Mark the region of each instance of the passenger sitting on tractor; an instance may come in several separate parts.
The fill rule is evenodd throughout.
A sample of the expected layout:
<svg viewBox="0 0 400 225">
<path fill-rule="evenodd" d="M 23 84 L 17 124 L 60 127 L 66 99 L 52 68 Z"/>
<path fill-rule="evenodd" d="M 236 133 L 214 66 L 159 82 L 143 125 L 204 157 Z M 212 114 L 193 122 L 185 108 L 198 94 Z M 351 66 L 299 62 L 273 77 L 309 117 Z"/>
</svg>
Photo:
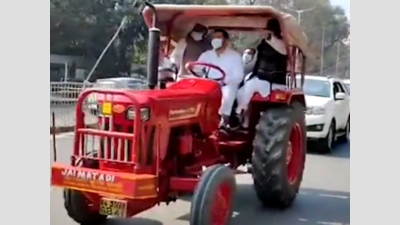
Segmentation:
<svg viewBox="0 0 400 225">
<path fill-rule="evenodd" d="M 254 48 L 247 48 L 243 53 L 242 57 L 244 65 L 244 73 L 245 75 L 249 75 L 252 72 L 256 62 L 257 56 L 257 50 Z"/>
<path fill-rule="evenodd" d="M 243 86 L 238 92 L 237 100 L 238 106 L 236 109 L 236 114 L 242 114 L 246 111 L 251 100 L 255 93 L 259 93 L 263 97 L 267 97 L 270 93 L 271 83 L 273 89 L 286 89 L 287 59 L 286 46 L 282 37 L 279 21 L 275 19 L 272 19 L 268 21 L 265 29 L 264 38 L 257 47 L 257 59 L 251 75 L 247 76 Z M 242 125 L 245 130 L 248 126 L 248 122 L 245 118 Z"/>
<path fill-rule="evenodd" d="M 187 62 L 196 61 L 202 53 L 208 50 L 212 49 L 211 42 L 205 38 L 208 31 L 207 27 L 200 24 L 195 24 L 193 28 L 186 37 L 179 40 L 175 48 L 171 54 L 170 57 L 171 62 L 178 68 L 179 68 L 178 77 L 182 75 L 187 75 L 188 73 L 184 67 Z"/>
<path fill-rule="evenodd" d="M 221 117 L 220 127 L 219 127 L 221 131 L 227 131 L 229 122 L 229 118 L 231 114 L 233 105 L 235 101 L 238 89 L 240 83 L 244 78 L 242 58 L 240 53 L 234 50 L 229 47 L 230 41 L 228 32 L 222 29 L 215 29 L 212 35 L 212 43 L 213 50 L 209 50 L 205 52 L 199 57 L 198 62 L 207 63 L 213 64 L 221 68 L 225 73 L 225 79 L 221 81 L 222 91 L 222 97 L 221 106 L 219 110 L 219 114 Z M 221 76 L 219 72 L 214 69 L 210 69 L 207 77 L 213 79 L 217 79 Z"/>
</svg>

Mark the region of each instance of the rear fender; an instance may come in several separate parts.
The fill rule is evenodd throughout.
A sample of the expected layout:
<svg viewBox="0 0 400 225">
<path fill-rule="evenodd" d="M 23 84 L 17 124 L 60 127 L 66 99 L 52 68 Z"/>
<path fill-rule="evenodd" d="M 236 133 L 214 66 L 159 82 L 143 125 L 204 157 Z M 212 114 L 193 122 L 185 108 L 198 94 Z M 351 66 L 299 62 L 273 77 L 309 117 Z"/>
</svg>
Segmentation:
<svg viewBox="0 0 400 225">
<path fill-rule="evenodd" d="M 258 93 L 254 95 L 251 101 L 252 102 L 256 103 L 260 103 L 271 104 L 269 103 L 278 104 L 286 104 L 288 105 L 295 101 L 300 102 L 304 107 L 306 106 L 304 94 L 302 92 L 298 91 L 288 91 L 278 90 L 275 90 L 271 91 L 270 95 L 266 97 L 263 97 L 259 94 Z"/>
</svg>

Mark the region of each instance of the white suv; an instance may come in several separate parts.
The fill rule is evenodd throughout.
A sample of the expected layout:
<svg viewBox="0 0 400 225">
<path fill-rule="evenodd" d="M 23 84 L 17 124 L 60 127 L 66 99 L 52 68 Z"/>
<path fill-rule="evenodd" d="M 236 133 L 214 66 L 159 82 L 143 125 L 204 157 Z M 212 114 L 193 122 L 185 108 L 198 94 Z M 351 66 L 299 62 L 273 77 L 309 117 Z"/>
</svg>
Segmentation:
<svg viewBox="0 0 400 225">
<path fill-rule="evenodd" d="M 347 142 L 349 140 L 350 126 L 350 99 L 349 94 L 343 83 L 340 79 L 326 77 L 312 76 L 305 76 L 305 79 L 303 89 L 306 101 L 306 113 L 307 135 L 308 140 L 317 142 L 318 146 L 318 151 L 323 152 L 330 152 L 335 141 Z"/>
<path fill-rule="evenodd" d="M 347 92 L 348 92 L 348 93 L 350 97 L 350 79 L 345 79 L 347 80 L 343 80 L 343 83 L 345 87 Z"/>
</svg>

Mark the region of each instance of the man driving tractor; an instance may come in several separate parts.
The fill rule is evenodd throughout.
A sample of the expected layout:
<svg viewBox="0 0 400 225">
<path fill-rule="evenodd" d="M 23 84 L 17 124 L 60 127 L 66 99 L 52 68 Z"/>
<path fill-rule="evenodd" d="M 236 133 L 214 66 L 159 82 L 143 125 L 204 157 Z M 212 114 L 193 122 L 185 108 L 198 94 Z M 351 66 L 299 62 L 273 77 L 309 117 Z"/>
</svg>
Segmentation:
<svg viewBox="0 0 400 225">
<path fill-rule="evenodd" d="M 221 117 L 220 128 L 221 131 L 226 131 L 228 127 L 229 120 L 236 97 L 240 82 L 244 79 L 244 70 L 242 60 L 240 53 L 234 50 L 229 47 L 230 41 L 228 32 L 222 29 L 217 29 L 213 31 L 211 45 L 212 43 L 213 50 L 209 50 L 205 52 L 199 57 L 198 62 L 206 63 L 210 63 L 218 66 L 224 71 L 226 75 L 225 79 L 221 81 L 222 91 L 222 95 L 221 106 L 219 110 L 219 113 Z M 207 78 L 216 79 L 220 78 L 220 74 L 217 70 L 211 69 L 210 70 Z"/>
</svg>

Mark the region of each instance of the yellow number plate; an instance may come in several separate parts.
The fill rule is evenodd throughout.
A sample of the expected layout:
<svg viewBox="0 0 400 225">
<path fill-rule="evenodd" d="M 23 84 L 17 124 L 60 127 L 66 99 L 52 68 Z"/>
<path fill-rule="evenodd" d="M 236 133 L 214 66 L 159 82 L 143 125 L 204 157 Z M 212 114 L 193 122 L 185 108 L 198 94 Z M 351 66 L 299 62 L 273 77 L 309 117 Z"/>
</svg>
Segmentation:
<svg viewBox="0 0 400 225">
<path fill-rule="evenodd" d="M 126 217 L 127 209 L 127 202 L 123 200 L 110 199 L 106 198 L 102 198 L 100 202 L 100 204 L 99 213 L 103 215 L 113 216 L 122 217 Z"/>
<path fill-rule="evenodd" d="M 102 109 L 102 114 L 105 115 L 111 115 L 112 113 L 112 106 L 110 102 L 105 102 L 104 104 L 103 102 Z"/>
</svg>

